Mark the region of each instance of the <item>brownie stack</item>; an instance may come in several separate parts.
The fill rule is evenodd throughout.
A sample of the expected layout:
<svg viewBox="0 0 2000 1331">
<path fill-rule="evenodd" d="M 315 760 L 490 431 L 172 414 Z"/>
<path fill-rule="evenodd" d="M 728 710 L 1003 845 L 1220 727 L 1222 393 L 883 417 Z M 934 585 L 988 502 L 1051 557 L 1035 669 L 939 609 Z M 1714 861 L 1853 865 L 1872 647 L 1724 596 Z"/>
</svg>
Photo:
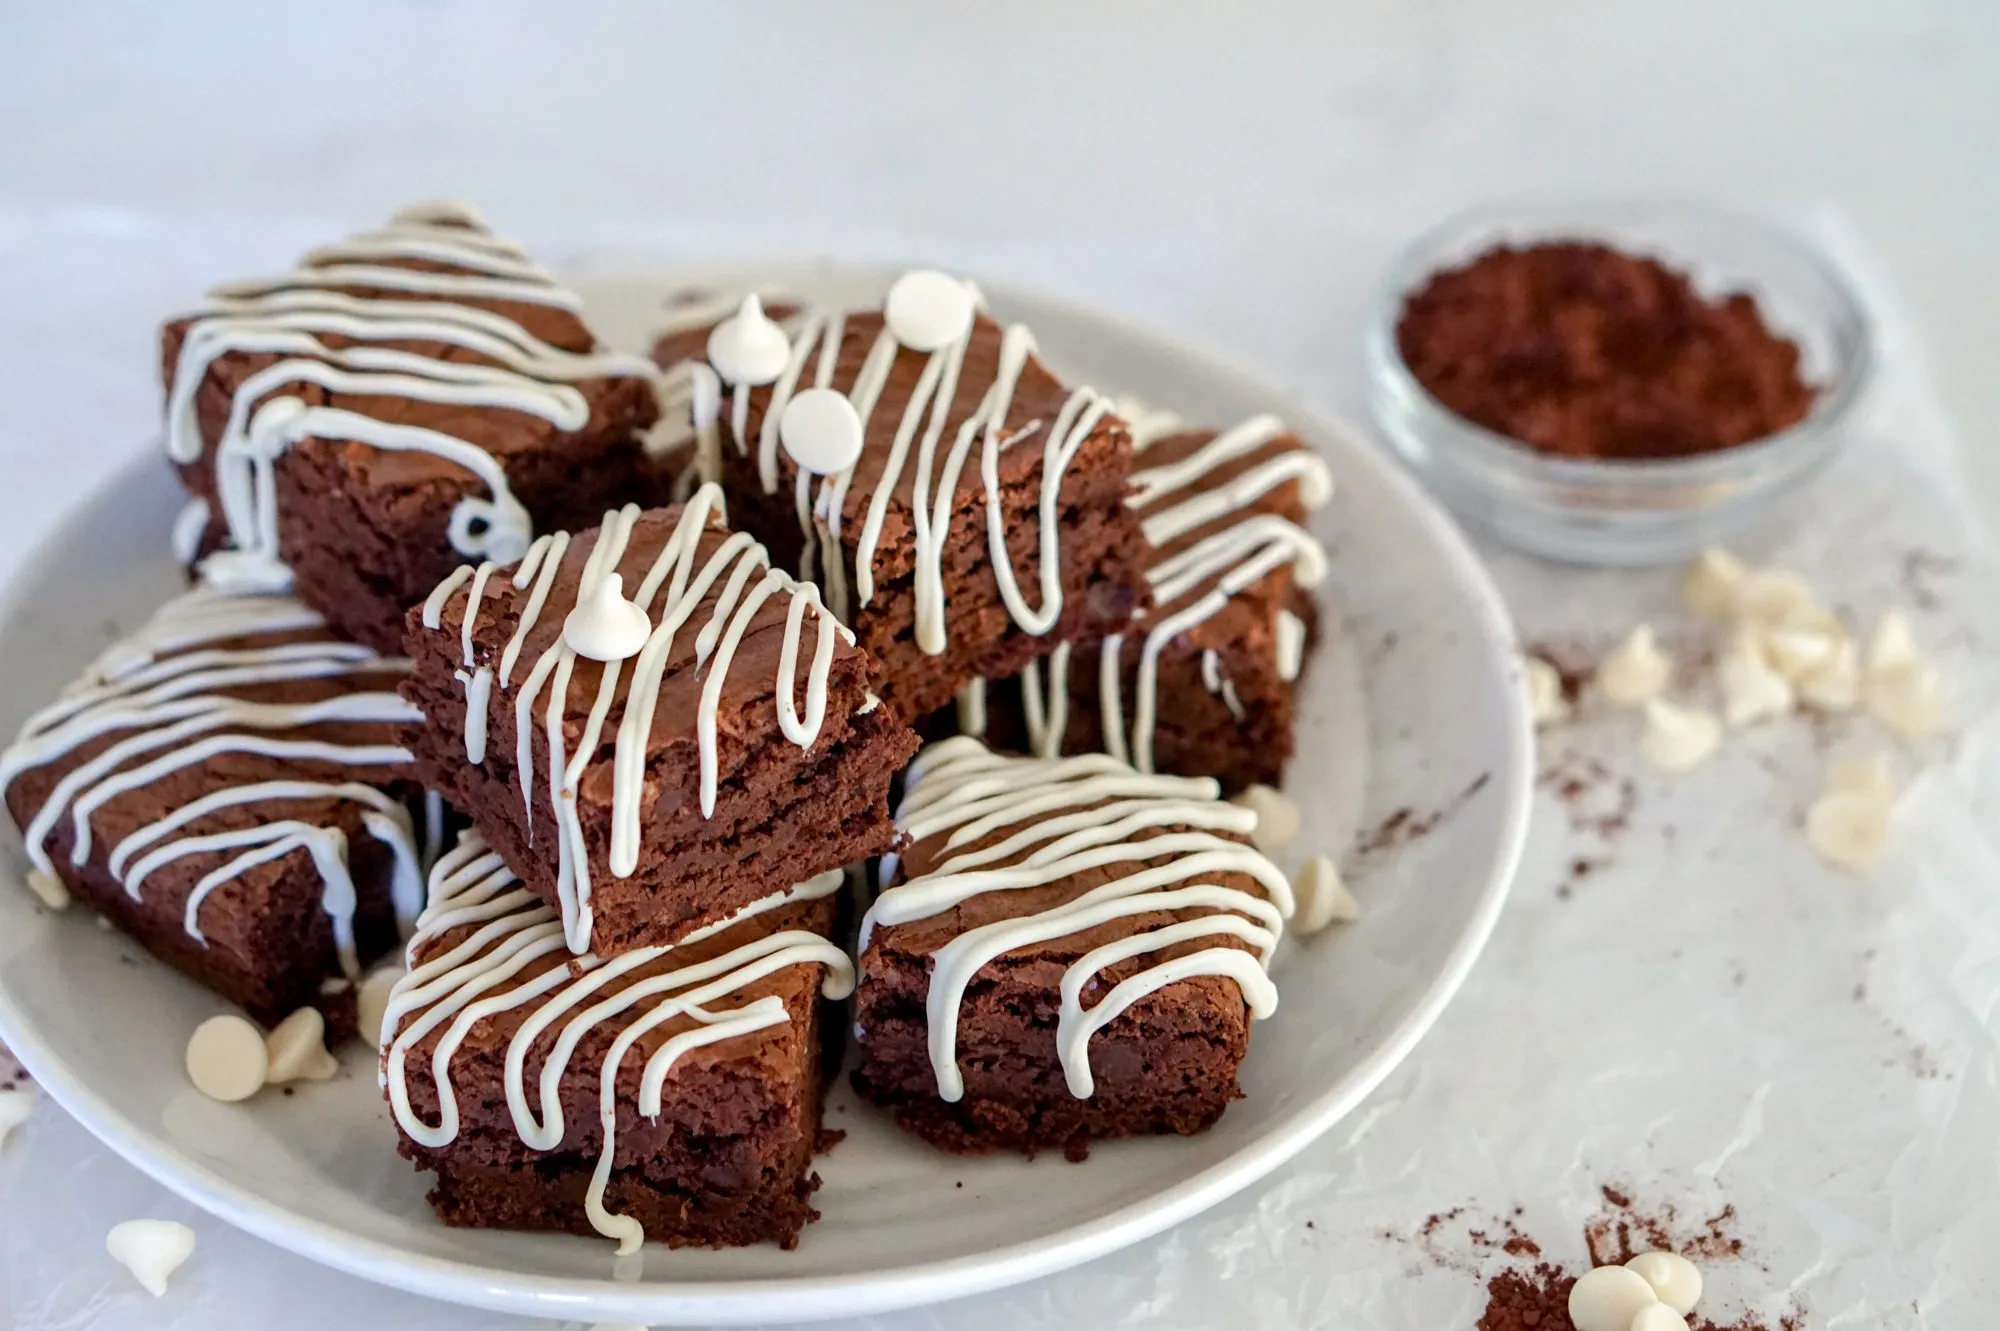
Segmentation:
<svg viewBox="0 0 2000 1331">
<path fill-rule="evenodd" d="M 381 1075 L 405 1155 L 436 1178 L 430 1201 L 447 1224 L 559 1230 L 675 1245 L 795 1244 L 813 1211 L 823 1098 L 849 1024 L 831 1006 L 855 994 L 856 1088 L 919 1137 L 950 1150 L 1085 1150 L 1097 1138 L 1206 1129 L 1235 1097 L 1250 1024 L 1277 1003 L 1266 971 L 1293 905 L 1287 880 L 1252 843 L 1258 815 L 1222 796 L 1279 777 L 1292 746 L 1292 698 L 1319 629 L 1309 590 L 1326 562 L 1303 523 L 1331 489 L 1323 463 L 1271 417 L 1197 430 L 1061 380 L 1023 327 L 994 321 L 969 283 L 909 273 L 870 311 L 732 295 L 675 309 L 648 362 L 601 347 L 571 293 L 461 204 L 429 204 L 308 256 L 288 275 L 227 286 L 163 330 L 167 451 L 191 497 L 174 539 L 198 585 L 95 663 L 0 756 L 0 783 L 46 901 L 75 892 L 166 960 L 267 1024 L 314 1005 L 338 1038 L 356 1027 L 358 980 L 401 940 L 406 964 L 380 1024 Z M 879 856 L 881 889 L 849 942 L 862 866 Z"/>
</svg>

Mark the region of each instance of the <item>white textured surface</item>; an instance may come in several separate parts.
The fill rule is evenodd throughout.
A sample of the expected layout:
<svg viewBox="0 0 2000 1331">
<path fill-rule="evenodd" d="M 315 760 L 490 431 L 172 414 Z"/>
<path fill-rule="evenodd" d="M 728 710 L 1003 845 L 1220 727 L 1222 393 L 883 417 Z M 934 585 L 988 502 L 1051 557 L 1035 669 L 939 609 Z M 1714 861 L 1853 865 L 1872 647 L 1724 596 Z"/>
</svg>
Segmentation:
<svg viewBox="0 0 2000 1331">
<path fill-rule="evenodd" d="M 1470 987 L 1410 1065 L 1347 1123 L 1264 1186 L 1140 1249 L 1007 1294 L 878 1321 L 885 1328 L 1328 1323 L 1426 1331 L 1471 1325 L 1477 1282 L 1379 1236 L 1458 1203 L 1527 1207 L 1526 1226 L 1565 1248 L 1605 1180 L 1698 1208 L 1727 1199 L 1762 1264 L 1716 1264 L 1704 1313 L 1796 1289 L 1821 1327 L 1981 1327 L 2000 1295 L 1985 1257 L 1998 1239 L 2000 922 L 1991 908 L 2000 777 L 1991 660 L 1997 583 L 1938 399 L 1960 423 L 1978 493 L 1993 495 L 2000 339 L 1995 9 L 1981 3 L 1625 6 L 1519 4 L 1011 7 L 988 27 L 944 6 L 878 5 L 864 24 L 831 6 L 599 7 L 559 17 L 515 5 L 203 6 L 6 6 L 0 28 L 0 549 L 24 550 L 153 427 L 153 320 L 227 272 L 173 234 L 201 219 L 240 236 L 241 268 L 261 267 L 409 197 L 463 191 L 550 256 L 657 232 L 687 253 L 820 252 L 975 268 L 1114 306 L 1262 364 L 1322 403 L 1354 405 L 1360 310 L 1399 236 L 1480 195 L 1543 188 L 1669 188 L 1749 201 L 1827 200 L 1849 218 L 1915 317 L 1896 328 L 1877 435 L 1749 553 L 1807 570 L 1826 595 L 1866 616 L 1907 599 L 1902 561 L 1915 548 L 1959 561 L 1916 626 L 1954 686 L 1952 735 L 1908 789 L 1888 865 L 1861 884 L 1820 869 L 1796 829 L 1823 765 L 1812 731 L 1781 724 L 1742 739 L 1686 784 L 1655 781 L 1631 761 L 1627 719 L 1589 723 L 1548 743 L 1599 755 L 1642 782 L 1633 830 L 1604 849 L 1545 799 L 1518 896 Z M 23 1327 L 262 1326 L 277 1305 L 300 1327 L 496 1325 L 323 1271 L 201 1217 L 99 1148 L 45 1102 L 0 1153 L 0 1305 Z M 1498 558 L 1528 637 L 1574 632 L 1604 644 L 1641 614 L 1669 623 L 1676 599 L 1667 575 L 1579 574 Z M 196 1256 L 157 1305 L 101 1255 L 108 1225 L 137 1214 L 185 1219 L 202 1235 Z M 1573 858 L 1609 859 L 1564 901 L 1553 890 Z M 1635 1055 L 1632 1033 L 1665 1025 L 1691 1036 Z M 1922 334 L 1941 394 L 1925 382 L 1911 327 Z M 725 103 L 729 133 L 700 128 Z"/>
</svg>

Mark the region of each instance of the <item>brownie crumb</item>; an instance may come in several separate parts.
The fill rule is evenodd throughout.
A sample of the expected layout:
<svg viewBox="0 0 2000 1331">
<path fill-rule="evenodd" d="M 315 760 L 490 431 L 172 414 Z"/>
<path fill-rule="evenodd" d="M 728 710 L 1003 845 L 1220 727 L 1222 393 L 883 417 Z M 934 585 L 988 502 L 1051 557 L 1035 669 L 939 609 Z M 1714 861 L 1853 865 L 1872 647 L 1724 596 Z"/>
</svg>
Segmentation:
<svg viewBox="0 0 2000 1331">
<path fill-rule="evenodd" d="M 1576 1277 L 1553 1264 L 1539 1263 L 1527 1270 L 1509 1269 L 1496 1274 L 1487 1283 L 1488 1302 L 1475 1331 L 1563 1331 L 1568 1322 L 1567 1301 Z"/>
</svg>

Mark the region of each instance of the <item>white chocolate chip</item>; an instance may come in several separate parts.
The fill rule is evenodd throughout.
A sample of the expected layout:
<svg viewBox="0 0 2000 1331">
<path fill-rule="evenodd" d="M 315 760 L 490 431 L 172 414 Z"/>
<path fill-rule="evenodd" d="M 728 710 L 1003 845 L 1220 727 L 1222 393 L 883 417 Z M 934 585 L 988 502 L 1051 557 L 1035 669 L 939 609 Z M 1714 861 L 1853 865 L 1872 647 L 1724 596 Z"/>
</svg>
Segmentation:
<svg viewBox="0 0 2000 1331">
<path fill-rule="evenodd" d="M 1252 784 L 1230 800 L 1237 806 L 1249 809 L 1257 814 L 1257 825 L 1251 834 L 1252 845 L 1267 855 L 1280 852 L 1296 838 L 1301 825 L 1301 817 L 1295 804 L 1280 792 L 1265 784 Z"/>
<path fill-rule="evenodd" d="M 71 895 L 66 886 L 57 875 L 37 870 L 30 870 L 26 876 L 26 884 L 47 909 L 54 911 L 65 910 L 71 903 Z"/>
<path fill-rule="evenodd" d="M 4 1148 L 6 1140 L 13 1130 L 25 1123 L 33 1108 L 34 1096 L 23 1088 L 0 1089 L 0 1148 Z"/>
<path fill-rule="evenodd" d="M 399 963 L 381 967 L 369 973 L 362 981 L 357 996 L 357 1018 L 360 1037 L 378 1047 L 381 1045 L 385 1012 L 393 989 L 404 973 Z"/>
<path fill-rule="evenodd" d="M 1744 630 L 1736 635 L 1717 663 L 1716 682 L 1722 697 L 1724 717 L 1730 728 L 1741 728 L 1788 714 L 1795 706 L 1795 693 L 1787 677 L 1771 667 L 1753 632 Z"/>
<path fill-rule="evenodd" d="M 1660 1302 L 1677 1314 L 1685 1314 L 1691 1311 L 1698 1301 L 1703 1289 L 1703 1277 L 1695 1264 L 1679 1254 L 1667 1251 L 1652 1251 L 1635 1256 L 1625 1264 L 1650 1284 Z"/>
<path fill-rule="evenodd" d="M 339 1069 L 338 1060 L 326 1049 L 324 1017 L 318 1009 L 306 1006 L 290 1014 L 270 1032 L 265 1041 L 268 1066 L 268 1082 L 273 1085 L 299 1080 L 322 1081 L 330 1079 Z"/>
<path fill-rule="evenodd" d="M 1575 1331 L 1630 1331 L 1641 1310 L 1659 1303 L 1653 1287 L 1643 1276 L 1622 1266 L 1599 1266 L 1587 1272 L 1574 1283 L 1568 1299 L 1567 1309 Z"/>
<path fill-rule="evenodd" d="M 1690 1331 L 1688 1323 L 1683 1315 L 1663 1301 L 1641 1308 L 1635 1315 L 1626 1331 Z"/>
<path fill-rule="evenodd" d="M 110 1255 L 128 1269 L 142 1287 L 157 1299 L 166 1293 L 168 1279 L 190 1256 L 195 1245 L 195 1233 L 187 1226 L 177 1222 L 149 1219 L 122 1221 L 107 1234 L 106 1247 Z"/>
<path fill-rule="evenodd" d="M 1920 661 L 1877 672 L 1871 669 L 1864 682 L 1864 696 L 1871 714 L 1903 738 L 1920 742 L 1936 735 L 1943 725 L 1943 700 L 1936 671 Z"/>
<path fill-rule="evenodd" d="M 779 419 L 779 439 L 786 453 L 802 471 L 829 476 L 851 467 L 861 455 L 865 433 L 858 411 L 846 394 L 830 388 L 812 388 L 797 393 L 786 404 Z"/>
<path fill-rule="evenodd" d="M 581 598 L 564 619 L 562 642 L 579 656 L 602 662 L 622 661 L 638 654 L 650 636 L 652 625 L 644 608 L 624 597 L 622 575 L 614 572 L 601 577 L 587 597 Z"/>
<path fill-rule="evenodd" d="M 1682 585 L 1683 600 L 1690 611 L 1704 618 L 1723 620 L 1731 613 L 1736 589 L 1747 572 L 1745 565 L 1727 550 L 1712 548 L 1702 552 L 1687 568 Z"/>
<path fill-rule="evenodd" d="M 710 365 L 700 360 L 687 364 L 690 389 L 690 423 L 698 430 L 707 428 L 716 424 L 720 416 L 722 393 L 721 378 Z"/>
<path fill-rule="evenodd" d="M 902 275 L 889 290 L 884 305 L 885 322 L 893 336 L 904 346 L 920 352 L 936 352 L 961 339 L 973 325 L 976 308 L 973 295 L 964 282 L 935 270 L 913 270 Z"/>
<path fill-rule="evenodd" d="M 209 1018 L 196 1028 L 187 1047 L 185 1061 L 189 1078 L 200 1092 L 222 1102 L 237 1102 L 252 1096 L 265 1084 L 268 1074 L 268 1057 L 263 1036 L 252 1023 L 239 1016 L 224 1014 Z"/>
<path fill-rule="evenodd" d="M 1746 572 L 1734 588 L 1730 606 L 1730 618 L 1741 624 L 1770 625 L 1797 620 L 1801 615 L 1814 613 L 1818 610 L 1811 589 L 1798 575 L 1784 570 L 1758 569 Z"/>
<path fill-rule="evenodd" d="M 1683 707 L 1655 698 L 1646 704 L 1645 726 L 1640 739 L 1640 752 L 1652 765 L 1672 773 L 1684 773 L 1701 764 L 1715 752 L 1721 739 L 1721 724 L 1713 714 L 1699 707 Z"/>
<path fill-rule="evenodd" d="M 1349 923 L 1360 917 L 1360 905 L 1345 885 L 1334 862 L 1326 856 L 1314 856 L 1302 866 L 1294 881 L 1296 908 L 1292 928 L 1302 936 L 1314 934 L 1334 922 Z"/>
<path fill-rule="evenodd" d="M 1664 691 L 1671 674 L 1671 662 L 1657 647 L 1653 631 L 1649 625 L 1641 624 L 1626 639 L 1603 658 L 1596 671 L 1596 686 L 1610 701 L 1626 706 L 1639 706 L 1657 697 Z"/>
<path fill-rule="evenodd" d="M 1562 724 L 1571 718 L 1571 708 L 1565 695 L 1561 676 L 1555 667 L 1545 659 L 1529 656 L 1525 664 L 1525 676 L 1533 722 L 1539 729 Z"/>
<path fill-rule="evenodd" d="M 1921 660 L 1908 619 L 1899 611 L 1893 610 L 1882 614 L 1870 636 L 1866 657 L 1866 670 L 1870 675 L 1889 672 L 1920 664 Z"/>
<path fill-rule="evenodd" d="M 1807 841 L 1821 860 L 1832 867 L 1860 875 L 1876 867 L 1886 850 L 1893 804 L 1873 792 L 1831 791 L 1820 796 L 1808 809 L 1806 823 Z"/>
<path fill-rule="evenodd" d="M 1843 637 L 1836 645 L 1831 655 L 1797 681 L 1799 695 L 1804 701 L 1824 711 L 1841 712 L 1853 709 L 1860 701 L 1862 680 L 1857 649 L 1852 640 Z"/>
<path fill-rule="evenodd" d="M 1790 627 L 1781 625 L 1765 629 L 1761 636 L 1760 646 L 1771 666 L 1789 681 L 1797 683 L 1829 660 L 1844 639 L 1845 634 L 1812 627 Z"/>
<path fill-rule="evenodd" d="M 780 326 L 766 315 L 758 296 L 752 294 L 745 297 L 736 314 L 717 324 L 711 331 L 705 347 L 708 362 L 723 380 L 731 384 L 753 387 L 774 383 L 784 372 L 792 353 L 789 341 Z"/>
<path fill-rule="evenodd" d="M 1852 756 L 1836 760 L 1830 767 L 1825 778 L 1824 789 L 1826 793 L 1846 793 L 1866 795 L 1892 804 L 1898 794 L 1887 756 L 1877 754 L 1866 756 Z"/>
</svg>

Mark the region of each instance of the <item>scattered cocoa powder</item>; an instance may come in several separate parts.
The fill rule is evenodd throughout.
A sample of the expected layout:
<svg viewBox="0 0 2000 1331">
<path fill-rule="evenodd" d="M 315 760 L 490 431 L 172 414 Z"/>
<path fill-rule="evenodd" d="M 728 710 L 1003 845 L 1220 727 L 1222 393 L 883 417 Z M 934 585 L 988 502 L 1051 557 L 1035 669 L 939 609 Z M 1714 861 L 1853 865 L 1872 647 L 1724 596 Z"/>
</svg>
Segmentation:
<svg viewBox="0 0 2000 1331">
<path fill-rule="evenodd" d="M 1475 1331 L 1568 1331 L 1567 1299 L 1577 1276 L 1549 1263 L 1539 1263 L 1530 1268 L 1502 1270 L 1487 1282 L 1488 1302 Z"/>
<path fill-rule="evenodd" d="M 1794 426 L 1808 415 L 1817 393 L 1801 376 L 1799 347 L 1767 326 L 1754 298 L 1740 291 L 1709 302 L 1684 274 L 1657 261 L 1594 243 L 1554 242 L 1522 247 L 1496 246 L 1459 268 L 1439 272 L 1405 301 L 1397 332 L 1399 350 L 1412 375 L 1447 409 L 1541 452 L 1571 458 L 1621 459 L 1682 457 L 1739 446 Z"/>
<path fill-rule="evenodd" d="M 1491 773 L 1482 773 L 1444 807 L 1422 814 L 1407 806 L 1396 809 L 1370 829 L 1361 833 L 1356 842 L 1356 852 L 1362 855 L 1376 854 L 1423 838 L 1432 832 L 1489 783 Z"/>
</svg>

